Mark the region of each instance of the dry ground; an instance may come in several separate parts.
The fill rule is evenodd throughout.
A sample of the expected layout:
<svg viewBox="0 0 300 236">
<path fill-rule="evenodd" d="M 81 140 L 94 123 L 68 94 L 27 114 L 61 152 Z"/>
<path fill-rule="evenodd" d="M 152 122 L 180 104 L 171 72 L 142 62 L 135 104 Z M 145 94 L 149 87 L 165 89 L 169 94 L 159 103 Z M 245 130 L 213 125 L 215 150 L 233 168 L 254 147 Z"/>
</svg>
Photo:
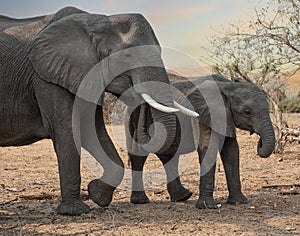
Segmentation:
<svg viewBox="0 0 300 236">
<path fill-rule="evenodd" d="M 24 147 L 16 147 L 0 148 L 1 161 L 0 166 L 0 235 L 143 235 L 287 235 L 300 235 L 300 197 L 299 193 L 300 183 L 300 145 L 288 145 L 283 155 L 273 155 L 267 159 L 261 159 L 256 154 L 257 135 L 249 136 L 248 132 L 238 131 L 241 156 L 241 177 L 244 194 L 248 197 L 250 203 L 246 205 L 239 205 L 233 206 L 226 204 L 227 192 L 224 173 L 222 165 L 218 164 L 219 168 L 217 172 L 215 197 L 222 206 L 217 210 L 200 210 L 195 208 L 198 192 L 198 164 L 196 156 L 190 165 L 182 175 L 182 180 L 185 186 L 195 192 L 189 201 L 182 203 L 171 203 L 164 185 L 147 192 L 152 203 L 145 205 L 134 205 L 129 203 L 130 192 L 120 188 L 116 191 L 112 205 L 103 210 L 89 200 L 85 199 L 92 209 L 90 213 L 78 217 L 60 216 L 55 211 L 60 199 L 57 165 L 56 158 L 50 141 L 46 140 Z M 82 169 L 82 188 L 85 189 L 89 181 L 95 177 L 83 164 Z M 288 119 L 290 126 L 300 125 L 300 114 L 289 114 Z M 155 157 L 151 157 L 147 162 L 147 169 L 160 165 Z M 127 160 L 125 150 L 120 150 L 123 159 Z M 297 187 L 291 190 L 293 184 Z"/>
</svg>

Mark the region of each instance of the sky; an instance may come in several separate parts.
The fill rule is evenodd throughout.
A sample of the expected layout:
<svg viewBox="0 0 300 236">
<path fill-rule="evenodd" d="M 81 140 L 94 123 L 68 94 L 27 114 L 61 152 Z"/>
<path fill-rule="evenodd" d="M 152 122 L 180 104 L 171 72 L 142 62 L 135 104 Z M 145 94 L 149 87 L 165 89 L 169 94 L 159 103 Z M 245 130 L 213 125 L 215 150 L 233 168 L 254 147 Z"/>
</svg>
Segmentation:
<svg viewBox="0 0 300 236">
<path fill-rule="evenodd" d="M 163 0 L 102 0 L 43 0 L 39 1 L 35 0 L 0 0 L 0 15 L 4 15 L 17 18 L 31 17 L 33 16 L 51 14 L 66 6 L 74 6 L 92 13 L 99 13 L 108 15 L 122 13 L 141 13 L 145 16 L 152 26 L 161 45 L 167 48 L 164 52 L 164 60 L 170 60 L 170 67 L 189 67 L 189 63 L 191 68 L 198 65 L 200 57 L 205 56 L 205 51 L 209 46 L 208 38 L 215 34 L 225 25 L 232 23 L 236 23 L 240 20 L 248 20 L 254 12 L 254 6 L 263 1 L 261 0 Z"/>
</svg>

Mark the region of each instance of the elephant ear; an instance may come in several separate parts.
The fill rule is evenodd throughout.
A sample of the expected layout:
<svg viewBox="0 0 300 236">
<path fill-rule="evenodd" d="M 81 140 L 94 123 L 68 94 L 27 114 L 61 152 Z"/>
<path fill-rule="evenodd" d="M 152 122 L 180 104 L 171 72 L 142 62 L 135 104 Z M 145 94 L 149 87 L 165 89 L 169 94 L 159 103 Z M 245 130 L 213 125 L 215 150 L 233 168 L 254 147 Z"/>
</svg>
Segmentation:
<svg viewBox="0 0 300 236">
<path fill-rule="evenodd" d="M 236 137 L 236 132 L 230 105 L 229 101 L 222 91 L 218 86 L 219 82 L 211 81 L 204 81 L 204 82 L 191 89 L 188 93 L 188 99 L 193 105 L 195 110 L 199 115 L 199 122 L 210 127 L 216 132 L 224 136 L 231 137 Z"/>
<path fill-rule="evenodd" d="M 86 13 L 80 13 L 67 16 L 57 20 L 46 27 L 37 35 L 33 41 L 29 56 L 34 69 L 41 79 L 51 83 L 56 84 L 65 88 L 75 95 L 84 78 L 88 73 L 99 61 L 99 57 L 96 52 L 96 45 L 93 44 L 93 40 L 91 36 L 92 32 L 97 31 L 97 33 L 103 32 L 107 26 L 108 22 L 107 17 L 103 15 L 94 15 Z"/>
<path fill-rule="evenodd" d="M 236 137 L 236 127 L 234 123 L 231 107 L 230 103 L 227 97 L 223 95 L 223 99 L 225 107 L 226 113 L 226 120 L 227 122 L 226 127 L 226 131 L 225 136 L 230 137 Z"/>
</svg>

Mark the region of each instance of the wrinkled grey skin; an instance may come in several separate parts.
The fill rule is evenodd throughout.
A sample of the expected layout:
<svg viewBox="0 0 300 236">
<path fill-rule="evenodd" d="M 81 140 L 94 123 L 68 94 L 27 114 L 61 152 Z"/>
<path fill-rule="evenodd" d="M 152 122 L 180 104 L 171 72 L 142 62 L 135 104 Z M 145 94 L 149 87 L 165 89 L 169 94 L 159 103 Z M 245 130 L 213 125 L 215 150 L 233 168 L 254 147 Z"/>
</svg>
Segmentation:
<svg viewBox="0 0 300 236">
<path fill-rule="evenodd" d="M 101 179 L 93 180 L 88 187 L 90 198 L 100 206 L 108 206 L 112 199 L 113 192 L 123 178 L 123 171 L 116 170 L 113 166 L 111 160 L 122 168 L 123 163 L 113 145 L 104 125 L 102 107 L 103 87 L 100 93 L 98 105 L 94 114 L 96 104 L 80 98 L 78 106 L 72 110 L 76 92 L 86 74 L 100 61 L 112 53 L 135 46 L 146 45 L 159 45 L 151 27 L 144 17 L 138 14 L 126 14 L 107 16 L 88 13 L 72 7 L 67 7 L 52 15 L 23 19 L 14 19 L 4 16 L 0 16 L 0 131 L 0 146 L 15 146 L 26 145 L 47 138 L 52 139 L 58 160 L 62 201 L 58 208 L 58 214 L 77 215 L 89 212 L 90 208 L 80 198 L 80 154 L 74 140 L 93 155 L 103 165 L 104 173 Z M 158 81 L 169 84 L 169 80 L 164 67 L 141 67 L 126 72 L 114 80 L 114 85 L 109 86 L 109 91 L 118 96 L 123 92 L 119 88 L 123 78 L 128 79 L 131 85 L 138 85 L 148 81 Z M 172 91 L 159 88 L 155 90 L 139 85 L 139 90 L 132 93 L 132 99 L 141 99 L 140 93 L 146 93 L 150 95 L 157 101 L 167 106 L 173 106 Z M 155 120 L 164 123 L 169 131 L 170 140 L 164 144 L 166 148 L 170 145 L 175 134 L 176 123 L 174 114 L 166 114 L 151 108 Z M 96 130 L 98 140 L 104 150 L 99 150 L 98 144 L 88 138 L 92 132 L 91 127 Z M 106 178 L 113 181 L 115 186 L 110 186 L 102 180 Z M 110 161 L 104 161 L 103 152 L 109 157 Z M 91 125 L 93 116 L 97 122 Z M 170 122 L 164 122 L 165 117 L 169 118 Z M 161 60 L 160 52 L 155 56 Z M 104 85 L 111 81 L 103 81 Z"/>
<path fill-rule="evenodd" d="M 212 167 L 208 172 L 203 170 L 201 164 L 199 190 L 200 194 L 196 207 L 214 209 L 218 207 L 213 198 L 213 197 L 217 152 L 220 152 L 221 157 L 225 171 L 229 195 L 227 202 L 231 204 L 240 203 L 247 203 L 248 201 L 241 191 L 241 187 L 239 167 L 239 149 L 235 131 L 236 127 L 260 135 L 260 140 L 258 144 L 258 154 L 262 157 L 267 157 L 272 153 L 275 143 L 275 138 L 273 129 L 269 114 L 268 104 L 262 91 L 255 85 L 243 82 L 234 82 L 217 75 L 208 76 L 199 78 L 192 83 L 185 79 L 172 75 L 171 84 L 185 95 L 195 109 L 200 115 L 198 119 L 200 132 L 199 140 L 194 140 L 192 118 L 187 117 L 179 118 L 177 122 L 177 134 L 176 139 L 172 146 L 167 150 L 163 152 L 158 151 L 156 154 L 164 165 L 167 176 L 167 188 L 170 195 L 171 201 L 183 201 L 188 199 L 193 194 L 181 185 L 178 170 L 178 161 L 179 155 L 191 152 L 197 150 L 199 158 L 199 162 L 202 163 L 207 150 L 210 142 L 214 142 L 213 151 L 210 155 L 205 157 L 213 161 Z M 137 204 L 141 204 L 150 202 L 144 191 L 142 176 L 143 167 L 148 154 L 146 151 L 140 155 L 131 154 L 132 151 L 137 149 L 131 140 L 131 136 L 137 142 L 139 127 L 147 130 L 152 122 L 150 113 L 147 104 L 135 110 L 130 116 L 129 129 L 127 133 L 127 143 L 132 170 L 132 189 L 131 202 Z M 226 121 L 219 122 L 225 122 L 226 128 L 224 132 L 212 129 L 212 127 L 209 109 L 205 100 L 195 85 L 199 86 L 205 81 L 215 81 L 222 95 L 226 112 Z M 145 113 L 145 121 L 140 121 L 140 113 Z M 221 107 L 214 106 L 213 109 L 221 109 Z M 178 101 L 176 94 L 174 99 Z M 219 147 L 224 140 L 223 146 Z M 202 89 L 206 89 L 205 84 Z"/>
</svg>

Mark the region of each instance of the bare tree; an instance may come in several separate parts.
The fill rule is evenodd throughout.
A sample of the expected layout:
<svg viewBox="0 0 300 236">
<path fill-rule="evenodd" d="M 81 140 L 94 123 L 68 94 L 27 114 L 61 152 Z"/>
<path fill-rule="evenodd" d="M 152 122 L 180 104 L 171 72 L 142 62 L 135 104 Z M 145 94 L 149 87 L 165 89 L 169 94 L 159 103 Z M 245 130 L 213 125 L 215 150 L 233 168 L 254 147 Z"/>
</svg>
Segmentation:
<svg viewBox="0 0 300 236">
<path fill-rule="evenodd" d="M 255 84 L 262 88 L 271 104 L 274 116 L 274 124 L 277 130 L 277 139 L 276 152 L 283 152 L 286 141 L 286 123 L 282 119 L 282 112 L 278 104 L 279 100 L 278 95 L 284 93 L 284 84 L 287 78 L 293 75 L 300 67 L 300 1 L 296 0 L 278 0 L 268 2 L 266 7 L 255 8 L 255 17 L 245 24 L 233 25 L 219 33 L 219 35 L 213 36 L 210 40 L 213 49 L 209 52 L 210 61 L 214 72 L 221 74 L 228 77 L 242 77 L 247 81 Z"/>
</svg>

